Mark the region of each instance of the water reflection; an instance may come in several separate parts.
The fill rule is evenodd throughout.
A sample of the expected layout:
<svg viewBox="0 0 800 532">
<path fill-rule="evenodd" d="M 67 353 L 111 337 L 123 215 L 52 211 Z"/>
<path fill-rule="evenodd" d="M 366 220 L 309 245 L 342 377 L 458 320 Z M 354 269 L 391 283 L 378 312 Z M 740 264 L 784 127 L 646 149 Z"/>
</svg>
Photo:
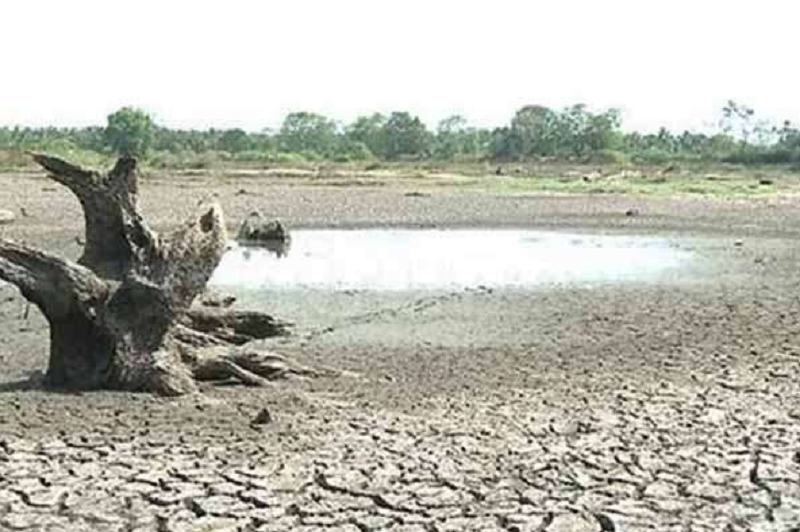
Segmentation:
<svg viewBox="0 0 800 532">
<path fill-rule="evenodd" d="M 256 243 L 248 242 L 238 242 L 237 245 L 242 255 L 243 259 L 247 261 L 260 256 L 258 250 L 265 250 L 270 253 L 274 254 L 277 258 L 281 258 L 287 256 L 291 248 L 291 239 L 285 240 L 268 240 Z M 235 247 L 231 249 L 237 249 Z"/>
<path fill-rule="evenodd" d="M 691 253 L 677 248 L 664 239 L 597 235 L 580 235 L 524 230 L 374 230 L 298 230 L 293 232 L 291 247 L 284 245 L 235 247 L 226 254 L 211 280 L 211 284 L 260 289 L 285 289 L 308 288 L 331 290 L 367 289 L 371 290 L 445 289 L 476 287 L 525 287 L 549 283 L 649 281 L 677 274 L 690 261 Z"/>
</svg>

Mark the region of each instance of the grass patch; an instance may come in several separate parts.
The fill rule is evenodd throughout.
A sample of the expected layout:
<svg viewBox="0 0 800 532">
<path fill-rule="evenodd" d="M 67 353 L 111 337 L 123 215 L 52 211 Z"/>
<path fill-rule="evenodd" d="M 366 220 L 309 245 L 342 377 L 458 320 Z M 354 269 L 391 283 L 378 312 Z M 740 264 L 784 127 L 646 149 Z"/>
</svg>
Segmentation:
<svg viewBox="0 0 800 532">
<path fill-rule="evenodd" d="M 700 177 L 677 177 L 671 178 L 660 176 L 653 178 L 607 179 L 584 180 L 580 178 L 529 177 L 523 178 L 504 178 L 488 177 L 464 183 L 460 187 L 495 194 L 520 194 L 543 193 L 568 194 L 626 194 L 664 196 L 687 195 L 718 196 L 761 196 L 785 192 L 800 191 L 799 180 L 793 179 L 791 183 L 782 183 L 780 187 L 775 184 L 759 184 L 758 180 L 752 178 L 704 179 Z"/>
</svg>

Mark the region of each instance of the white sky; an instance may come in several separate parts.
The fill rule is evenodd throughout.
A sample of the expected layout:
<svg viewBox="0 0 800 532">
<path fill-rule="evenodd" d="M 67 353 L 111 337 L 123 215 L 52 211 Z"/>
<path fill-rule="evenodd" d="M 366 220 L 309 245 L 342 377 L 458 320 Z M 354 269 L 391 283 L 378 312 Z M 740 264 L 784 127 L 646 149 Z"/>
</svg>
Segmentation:
<svg viewBox="0 0 800 532">
<path fill-rule="evenodd" d="M 763 118 L 800 120 L 800 3 L 795 0 L 494 0 L 490 1 L 446 0 L 132 0 L 10 0 L 0 3 L 0 125 L 103 125 L 108 113 L 126 104 L 148 109 L 160 123 L 171 127 L 259 129 L 278 126 L 287 111 L 310 110 L 344 121 L 375 111 L 410 110 L 431 125 L 450 114 L 461 113 L 480 126 L 506 125 L 517 108 L 533 102 L 555 107 L 583 101 L 594 108 L 621 107 L 627 129 L 694 128 L 713 122 L 727 98 L 750 104 Z"/>
</svg>

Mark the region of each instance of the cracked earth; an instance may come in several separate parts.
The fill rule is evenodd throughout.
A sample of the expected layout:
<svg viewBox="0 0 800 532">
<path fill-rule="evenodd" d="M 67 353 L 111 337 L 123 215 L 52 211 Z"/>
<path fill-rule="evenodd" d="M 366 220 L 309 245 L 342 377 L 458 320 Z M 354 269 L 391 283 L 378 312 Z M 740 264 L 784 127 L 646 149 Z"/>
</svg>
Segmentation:
<svg viewBox="0 0 800 532">
<path fill-rule="evenodd" d="M 143 395 L 103 392 L 69 394 L 41 391 L 28 377 L 47 365 L 47 324 L 9 287 L 0 287 L 0 524 L 0 530 L 45 531 L 417 531 L 781 531 L 800 530 L 800 280 L 796 223 L 789 215 L 796 204 L 710 204 L 688 214 L 678 199 L 637 203 L 643 218 L 632 222 L 597 213 L 624 211 L 621 198 L 587 198 L 586 226 L 607 223 L 617 230 L 675 236 L 694 226 L 692 247 L 706 264 L 689 278 L 654 284 L 549 287 L 530 292 L 480 289 L 431 294 L 277 294 L 265 302 L 241 294 L 237 306 L 259 305 L 298 324 L 293 337 L 275 342 L 275 348 L 305 364 L 330 366 L 343 372 L 339 377 L 281 382 L 268 389 L 213 385 L 193 396 L 170 400 Z M 349 199 L 353 214 L 339 213 L 341 191 L 287 190 L 268 208 L 295 223 L 338 216 L 366 224 L 376 203 L 393 219 L 419 222 L 416 203 L 399 213 L 391 205 L 408 205 L 403 191 L 365 191 L 368 205 Z M 506 198 L 433 197 L 424 216 L 441 226 L 460 224 L 448 212 L 467 218 L 474 203 L 474 219 L 531 227 L 541 218 L 573 220 L 579 200 L 543 202 L 529 215 L 529 201 L 511 209 Z M 81 231 L 76 206 L 53 192 L 49 203 L 25 203 L 32 218 L 4 228 L 3 235 L 25 238 L 69 255 L 79 252 L 65 235 Z M 221 201 L 233 219 L 251 209 L 237 193 L 242 184 L 230 183 L 220 188 Z M 163 183 L 144 198 L 154 212 L 169 212 Z M 40 182 L 27 176 L 14 182 L 33 199 Z M 715 212 L 726 226 L 705 234 Z M 271 419 L 254 423 L 264 409 Z"/>
</svg>

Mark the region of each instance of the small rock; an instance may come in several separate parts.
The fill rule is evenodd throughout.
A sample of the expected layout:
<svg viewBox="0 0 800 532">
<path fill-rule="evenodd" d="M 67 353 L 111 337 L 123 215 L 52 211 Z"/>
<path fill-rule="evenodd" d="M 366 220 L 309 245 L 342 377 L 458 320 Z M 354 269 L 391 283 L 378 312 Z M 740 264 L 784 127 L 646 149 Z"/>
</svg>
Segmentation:
<svg viewBox="0 0 800 532">
<path fill-rule="evenodd" d="M 638 216 L 640 213 L 638 209 L 628 209 L 625 213 L 625 214 L 627 217 L 631 217 Z"/>
<path fill-rule="evenodd" d="M 742 240 L 735 240 L 733 244 L 736 247 L 743 247 L 744 243 L 744 241 Z"/>
<path fill-rule="evenodd" d="M 774 180 L 772 179 L 766 178 L 762 178 L 758 180 L 759 185 L 765 186 L 769 186 L 774 185 Z"/>
<path fill-rule="evenodd" d="M 241 225 L 237 234 L 237 239 L 246 242 L 255 242 L 259 243 L 272 241 L 287 243 L 290 239 L 289 233 L 283 225 L 277 220 L 267 220 L 258 212 L 254 210 Z"/>
<path fill-rule="evenodd" d="M 273 422 L 272 416 L 268 409 L 264 408 L 257 414 L 250 424 L 253 426 L 259 426 L 269 424 Z"/>
</svg>

